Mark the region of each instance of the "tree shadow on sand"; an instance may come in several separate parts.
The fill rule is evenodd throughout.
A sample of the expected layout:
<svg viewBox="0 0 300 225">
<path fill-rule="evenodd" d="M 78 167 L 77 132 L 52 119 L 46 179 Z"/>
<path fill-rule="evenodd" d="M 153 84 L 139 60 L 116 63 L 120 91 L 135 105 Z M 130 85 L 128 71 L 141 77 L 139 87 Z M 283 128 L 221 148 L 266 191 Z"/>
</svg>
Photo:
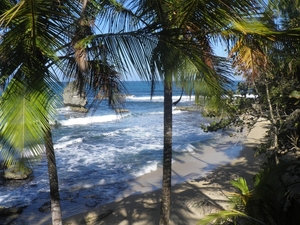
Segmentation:
<svg viewBox="0 0 300 225">
<path fill-rule="evenodd" d="M 85 224 L 86 225 L 105 224 L 109 225 L 118 224 L 151 224 L 155 225 L 159 223 L 160 204 L 159 201 L 161 193 L 160 189 L 155 191 L 142 194 L 132 195 L 118 202 L 111 203 L 101 206 L 95 210 L 85 213 L 64 220 L 65 225 Z M 220 202 L 221 203 L 227 201 L 223 197 L 219 199 L 215 194 L 220 191 L 219 188 L 205 187 L 200 189 L 197 185 L 190 182 L 173 186 L 172 190 L 171 211 L 170 224 L 184 225 L 189 224 L 196 224 L 199 219 L 199 215 L 204 215 L 222 209 Z M 214 198 L 209 198 L 208 192 L 214 193 Z"/>
<path fill-rule="evenodd" d="M 226 193 L 234 190 L 230 184 L 230 181 L 243 176 L 251 187 L 253 175 L 259 170 L 262 160 L 254 157 L 253 146 L 245 144 L 239 158 L 232 163 L 220 166 L 212 171 L 208 176 L 191 181 L 176 185 L 172 187 L 170 225 L 174 224 L 179 225 L 196 224 L 199 219 L 205 215 L 225 208 L 228 204 Z M 86 225 L 102 225 L 107 224 L 111 225 L 115 224 L 124 225 L 135 224 L 140 225 L 144 224 L 151 225 L 159 224 L 160 202 L 161 191 L 157 190 L 153 185 L 153 191 L 145 193 L 138 193 L 125 198 L 120 201 L 103 205 L 94 210 L 80 214 L 64 220 L 64 225 L 73 225 L 77 224 Z"/>
</svg>

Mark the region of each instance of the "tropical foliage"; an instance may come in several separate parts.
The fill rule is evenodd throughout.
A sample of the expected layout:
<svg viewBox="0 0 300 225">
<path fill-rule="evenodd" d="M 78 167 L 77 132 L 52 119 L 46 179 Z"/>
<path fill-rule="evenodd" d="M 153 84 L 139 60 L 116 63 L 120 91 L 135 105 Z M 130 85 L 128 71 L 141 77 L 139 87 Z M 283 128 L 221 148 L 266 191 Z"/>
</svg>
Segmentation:
<svg viewBox="0 0 300 225">
<path fill-rule="evenodd" d="M 118 2 L 76 1 L 24 1 L 1 1 L 0 29 L 1 33 L 0 46 L 0 70 L 1 74 L 0 81 L 3 88 L 0 117 L 1 125 L 1 156 L 7 166 L 26 161 L 30 163 L 43 153 L 45 145 L 49 174 L 52 216 L 53 224 L 61 224 L 61 216 L 59 203 L 58 180 L 52 139 L 50 122 L 54 120 L 55 110 L 60 102 L 57 96 L 60 78 L 71 77 L 76 79 L 80 90 L 84 89 L 86 84 L 93 87 L 94 91 L 101 92 L 101 96 L 108 97 L 111 104 L 118 103 L 115 93 L 120 92 L 119 76 L 114 67 L 123 72 L 126 67 L 131 71 L 137 72 L 146 71 L 144 67 L 146 54 L 140 54 L 147 49 L 143 46 L 150 46 L 154 43 L 148 41 L 145 45 L 142 41 L 134 42 L 134 30 L 123 30 L 122 35 L 116 34 L 93 36 L 92 25 L 96 15 L 107 19 L 109 27 L 113 27 L 117 33 L 124 28 L 129 28 L 127 17 L 128 12 Z M 124 25 L 122 29 L 118 26 L 121 20 Z M 109 16 L 115 15 L 114 20 Z"/>
<path fill-rule="evenodd" d="M 124 91 L 121 74 L 125 76 L 136 74 L 142 78 L 151 81 L 154 90 L 156 80 L 164 80 L 165 93 L 164 112 L 164 164 L 161 224 L 168 224 L 170 207 L 171 168 L 172 150 L 172 89 L 173 81 L 191 95 L 192 90 L 196 96 L 196 102 L 200 101 L 199 95 L 205 95 L 211 106 L 224 107 L 228 105 L 221 98 L 226 94 L 225 90 L 230 81 L 224 74 L 228 71 L 222 67 L 223 59 L 214 56 L 212 45 L 215 41 L 225 40 L 233 46 L 230 56 L 237 71 L 244 74 L 251 83 L 260 97 L 259 101 L 261 106 L 266 105 L 273 125 L 274 141 L 272 155 L 279 164 L 278 154 L 283 145 L 282 136 L 288 137 L 294 151 L 299 152 L 299 127 L 295 119 L 287 118 L 295 112 L 299 104 L 294 91 L 299 91 L 299 63 L 297 59 L 298 44 L 291 39 L 293 32 L 297 32 L 298 8 L 283 1 L 269 1 L 272 11 L 263 10 L 264 1 L 259 2 L 254 0 L 242 1 L 217 0 L 207 1 L 192 0 L 188 1 L 178 0 L 155 1 L 151 0 L 131 1 L 102 1 L 94 0 L 72 1 L 58 1 L 26 0 L 14 1 L 2 0 L 0 10 L 0 83 L 3 88 L 0 117 L 1 155 L 7 166 L 20 161 L 35 159 L 43 153 L 45 145 L 48 158 L 51 195 L 56 201 L 55 205 L 59 203 L 58 184 L 50 122 L 55 118 L 55 110 L 60 102 L 56 95 L 61 87 L 58 85 L 60 78 L 76 80 L 79 90 L 88 89 L 94 93 L 96 99 L 108 98 L 111 105 L 116 108 L 121 107 L 119 99 Z M 277 28 L 272 12 L 278 9 L 282 23 Z M 289 30 L 284 33 L 288 39 L 279 34 L 282 29 Z M 291 127 L 283 126 L 286 118 L 290 123 Z M 291 76 L 285 79 L 286 73 Z M 58 216 L 54 220 L 60 222 Z M 245 20 L 251 20 L 251 25 Z"/>
<path fill-rule="evenodd" d="M 199 80 L 203 84 L 207 83 L 216 90 L 219 97 L 221 92 L 219 86 L 225 81 L 225 77 L 219 76 L 208 63 L 203 62 L 204 53 L 199 42 L 194 42 L 192 31 L 184 21 L 191 11 L 197 2 L 185 3 L 186 8 L 179 8 L 183 2 L 179 1 L 172 8 L 169 3 L 142 2 L 120 3 L 113 1 L 67 1 L 61 2 L 25 1 L 3 1 L 1 10 L 0 23 L 2 37 L 0 45 L 1 59 L 1 83 L 3 87 L 1 119 L 1 135 L 2 147 L 1 153 L 7 167 L 22 160 L 35 159 L 43 152 L 45 144 L 49 167 L 50 185 L 50 196 L 56 201 L 52 203 L 52 213 L 60 212 L 59 204 L 58 181 L 55 162 L 55 157 L 51 135 L 50 121 L 54 119 L 56 106 L 59 102 L 56 96 L 59 78 L 71 78 L 77 81 L 79 90 L 84 90 L 88 84 L 97 96 L 108 97 L 111 104 L 116 106 L 122 89 L 119 74 L 134 73 L 152 81 L 157 80 L 156 71 L 160 71 L 160 77 L 167 80 L 165 87 L 171 90 L 173 77 L 177 77 L 180 70 L 196 76 L 190 80 Z M 168 104 L 165 108 L 166 114 L 171 122 L 172 109 L 171 92 L 166 97 Z M 53 215 L 53 224 L 61 224 L 60 215 Z M 94 28 L 101 26 L 103 30 L 95 32 Z M 178 12 L 175 20 L 170 18 Z M 168 145 L 171 153 L 171 139 Z M 130 6 L 132 10 L 125 8 L 124 5 Z M 170 184 L 170 174 L 166 174 L 168 178 Z M 170 61 L 170 55 L 175 58 Z M 148 6 L 155 6 L 151 10 Z M 206 55 L 206 60 L 210 61 Z"/>
<path fill-rule="evenodd" d="M 194 90 L 197 103 L 201 94 L 206 96 L 214 106 L 220 107 L 224 106 L 222 99 L 225 93 L 225 88 L 228 83 L 228 78 L 218 71 L 221 60 L 213 55 L 211 40 L 220 37 L 221 32 L 234 20 L 238 20 L 242 18 L 241 14 L 247 15 L 256 3 L 243 1 L 231 1 L 229 6 L 228 2 L 224 1 L 183 1 L 179 0 L 163 1 L 149 1 L 145 0 L 138 8 L 142 16 L 146 15 L 151 27 L 156 27 L 158 36 L 158 42 L 153 51 L 150 63 L 151 68 L 153 72 L 157 72 L 159 77 L 164 81 L 164 142 L 163 165 L 163 176 L 162 195 L 160 224 L 169 224 L 171 183 L 172 141 L 172 85 L 174 81 L 188 93 Z M 154 81 L 156 77 L 156 73 L 152 73 Z M 213 106 L 209 104 L 206 106 Z"/>
<path fill-rule="evenodd" d="M 242 30 L 245 35 L 237 41 L 235 46 L 232 50 L 232 54 L 234 64 L 238 72 L 243 74 L 246 78 L 248 83 L 258 96 L 260 112 L 268 116 L 273 126 L 269 134 L 273 137 L 268 149 L 273 151 L 267 151 L 268 158 L 278 164 L 282 156 L 287 155 L 293 157 L 299 157 L 299 129 L 297 121 L 299 117 L 298 109 L 299 103 L 297 96 L 299 88 L 299 59 L 298 55 L 299 48 L 298 39 L 293 37 L 291 32 L 298 33 L 294 30 L 298 20 L 297 8 L 299 3 L 295 2 L 275 1 L 269 4 L 272 11 L 266 11 L 266 15 L 272 14 L 267 18 L 266 16 L 261 19 L 261 23 L 265 24 L 273 31 L 269 31 L 270 35 L 266 36 L 267 32 L 262 35 L 256 32 L 246 31 L 246 28 Z"/>
<path fill-rule="evenodd" d="M 211 215 L 200 222 L 200 224 L 207 224 L 216 219 L 222 224 L 299 224 L 299 214 L 300 200 L 298 195 L 293 193 L 299 193 L 299 165 L 298 161 L 300 153 L 299 132 L 299 102 L 298 98 L 299 88 L 299 45 L 298 41 L 299 1 L 269 1 L 269 11 L 265 12 L 265 17 L 259 18 L 257 24 L 264 24 L 265 29 L 261 32 L 257 32 L 258 26 L 253 29 L 253 24 L 245 24 L 241 27 L 235 29 L 239 34 L 231 53 L 235 67 L 239 73 L 244 75 L 249 86 L 258 96 L 258 102 L 260 110 L 259 116 L 263 116 L 269 119 L 272 125 L 268 135 L 269 143 L 258 148 L 257 154 L 264 154 L 269 161 L 263 165 L 262 170 L 254 178 L 254 189 L 249 191 L 242 178 L 232 184 L 239 189 L 238 200 L 230 210 Z"/>
<path fill-rule="evenodd" d="M 298 224 L 299 220 L 299 214 L 297 212 L 300 206 L 298 192 L 300 187 L 297 176 L 299 169 L 299 163 L 285 163 L 278 166 L 274 165 L 263 169 L 254 177 L 254 188 L 250 191 L 245 180 L 241 178 L 230 183 L 239 191 L 228 195 L 232 205 L 230 209 L 211 214 L 201 220 L 198 224 L 242 224 L 261 225 L 259 224 L 271 225 Z"/>
</svg>

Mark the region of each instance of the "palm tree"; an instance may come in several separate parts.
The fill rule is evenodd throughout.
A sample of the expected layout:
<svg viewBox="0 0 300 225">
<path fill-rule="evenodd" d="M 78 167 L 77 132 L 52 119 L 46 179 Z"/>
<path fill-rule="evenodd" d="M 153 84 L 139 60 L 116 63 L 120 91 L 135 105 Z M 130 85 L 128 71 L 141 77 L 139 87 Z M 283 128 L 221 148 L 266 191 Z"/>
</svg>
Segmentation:
<svg viewBox="0 0 300 225">
<path fill-rule="evenodd" d="M 280 147 L 279 144 L 284 145 L 284 151 L 289 151 L 286 144 L 291 137 L 285 137 L 290 130 L 293 130 L 295 137 L 295 141 L 293 148 L 298 149 L 298 138 L 295 134 L 299 131 L 295 125 L 291 122 L 286 128 L 287 123 L 283 122 L 283 117 L 286 122 L 290 120 L 298 106 L 298 102 L 291 100 L 293 87 L 299 88 L 299 61 L 297 58 L 299 50 L 298 37 L 299 37 L 298 30 L 298 2 L 284 1 L 273 1 L 272 6 L 280 10 L 279 14 L 280 18 L 283 23 L 279 24 L 273 21 L 273 27 L 268 23 L 258 23 L 253 20 L 237 29 L 241 34 L 232 51 L 235 57 L 235 64 L 239 70 L 243 71 L 247 79 L 263 84 L 265 97 L 268 104 L 271 121 L 275 129 L 275 138 L 272 138 L 276 150 Z M 241 193 L 237 195 L 239 199 L 239 205 L 235 204 L 233 209 L 210 215 L 198 223 L 201 224 L 209 224 L 213 221 L 214 224 L 230 224 L 234 223 L 249 224 L 297 224 L 299 220 L 299 216 L 295 211 L 299 210 L 299 203 L 298 199 L 294 194 L 299 185 L 298 179 L 293 180 L 294 169 L 300 167 L 298 163 L 289 158 L 287 162 L 281 162 L 276 158 L 276 165 L 270 164 L 266 166 L 255 176 L 254 183 L 254 188 L 251 192 L 241 178 L 238 182 L 233 182 L 234 186 L 238 188 Z M 285 99 L 280 106 L 278 108 L 278 102 L 283 101 L 280 99 Z M 297 40 L 292 40 L 294 35 Z M 264 29 L 258 29 L 265 25 Z M 289 98 L 283 98 L 286 94 Z M 278 136 L 281 132 L 281 138 Z M 283 127 L 283 131 L 279 131 Z"/>
<path fill-rule="evenodd" d="M 85 33 L 91 29 L 87 24 L 94 15 L 102 13 L 102 18 L 112 21 L 111 16 L 116 16 L 120 14 L 120 19 L 125 25 L 129 21 L 124 19 L 127 13 L 120 9 L 121 5 L 113 1 L 111 2 L 84 1 L 82 5 L 79 1 L 43 1 L 39 0 L 33 1 L 8 1 L 2 0 L 1 4 L 0 27 L 1 31 L 0 48 L 0 64 L 1 84 L 4 90 L 1 99 L 1 110 L 0 114 L 1 128 L 1 155 L 7 167 L 22 160 L 30 164 L 43 153 L 45 144 L 48 167 L 50 189 L 52 220 L 54 225 L 62 224 L 55 154 L 53 146 L 50 123 L 55 118 L 55 109 L 60 103 L 57 94 L 60 88 L 58 84 L 58 73 L 63 76 L 68 72 L 75 70 L 80 85 L 91 84 L 94 88 L 110 98 L 110 102 L 114 103 L 116 99 L 114 93 L 119 93 L 119 75 L 110 64 L 114 63 L 119 70 L 123 71 L 125 67 L 129 67 L 128 71 L 134 71 L 134 67 L 141 72 L 145 58 L 137 56 L 144 51 L 144 45 L 133 41 L 135 33 L 131 31 L 124 35 L 114 34 L 93 36 L 92 33 Z M 123 66 L 124 60 L 131 61 L 131 65 Z M 115 19 L 112 25 L 118 24 L 119 20 Z M 104 51 L 103 45 L 109 50 Z M 86 8 L 90 9 L 88 14 Z"/>
<path fill-rule="evenodd" d="M 46 153 L 48 162 L 52 218 L 53 224 L 58 225 L 62 224 L 59 196 L 58 182 L 55 157 L 51 134 L 51 130 L 49 121 L 53 120 L 58 101 L 56 93 L 58 88 L 57 84 L 58 78 L 49 68 L 57 60 L 56 49 L 65 39 L 58 34 L 64 34 L 64 26 L 68 26 L 67 16 L 76 15 L 76 12 L 70 3 L 65 3 L 64 7 L 60 7 L 55 2 L 35 1 L 18 1 L 9 3 L 0 16 L 0 24 L 2 36 L 0 43 L 1 54 L 0 58 L 1 84 L 5 89 L 1 98 L 1 143 L 3 147 L 1 153 L 7 166 L 14 164 L 20 160 L 26 160 L 30 163 L 43 153 L 43 145 L 46 144 Z"/>
<path fill-rule="evenodd" d="M 53 117 L 57 100 L 53 97 L 57 91 L 58 71 L 63 77 L 67 74 L 76 78 L 79 82 L 79 87 L 84 89 L 84 84 L 94 84 L 95 91 L 104 91 L 112 100 L 116 99 L 114 93 L 119 91 L 119 80 L 118 73 L 132 73 L 153 81 L 160 77 L 164 80 L 165 90 L 164 166 L 162 223 L 167 225 L 169 218 L 170 198 L 172 143 L 172 85 L 174 80 L 187 90 L 190 81 L 195 82 L 194 89 L 197 96 L 202 88 L 214 99 L 220 99 L 222 92 L 221 86 L 227 80 L 217 74 L 213 63 L 212 50 L 209 46 L 211 39 L 231 21 L 227 18 L 236 15 L 234 8 L 245 13 L 254 2 L 241 3 L 237 1 L 167 1 L 123 1 L 123 5 L 115 1 L 57 1 L 8 1 L 2 0 L 0 22 L 1 33 L 0 48 L 1 55 L 0 59 L 1 83 L 4 87 L 4 91 L 1 101 L 2 106 L 1 118 L 1 135 L 4 148 L 0 151 L 8 164 L 16 162 L 20 157 L 25 159 L 24 149 L 28 149 L 34 156 L 40 155 L 45 140 L 48 158 L 48 162 L 53 164 L 49 167 L 50 183 L 58 183 L 56 175 L 51 175 L 55 168 L 55 159 L 52 142 L 49 122 Z M 92 26 L 94 22 L 101 22 L 104 32 L 94 33 Z M 51 196 L 55 202 L 59 202 L 58 185 L 53 185 L 54 192 Z M 12 113 L 12 107 L 23 106 L 22 110 Z M 57 217 L 53 216 L 53 223 L 60 224 L 59 212 Z M 19 118 L 17 124 L 15 118 Z"/>
<path fill-rule="evenodd" d="M 273 135 L 272 142 L 270 147 L 268 153 L 272 152 L 268 158 L 278 164 L 280 159 L 280 152 L 286 152 L 287 143 L 291 141 L 285 137 L 290 135 L 294 136 L 297 128 L 284 127 L 285 123 L 297 108 L 297 103 L 290 98 L 290 93 L 294 90 L 299 88 L 299 60 L 298 25 L 299 19 L 298 6 L 299 2 L 283 1 L 269 2 L 269 8 L 262 12 L 262 16 L 256 18 L 239 25 L 234 28 L 235 36 L 234 46 L 231 50 L 231 56 L 233 56 L 233 63 L 237 71 L 241 72 L 247 80 L 253 84 L 260 96 L 261 104 L 267 105 L 270 120 L 272 124 L 271 134 Z"/>
<path fill-rule="evenodd" d="M 225 92 L 224 88 L 228 82 L 227 78 L 217 73 L 217 67 L 219 60 L 213 56 L 212 41 L 226 29 L 233 20 L 241 20 L 243 16 L 248 15 L 251 10 L 258 3 L 254 1 L 182 1 L 178 0 L 168 1 L 156 1 L 146 0 L 140 5 L 141 15 L 146 17 L 147 21 L 151 21 L 150 27 L 156 27 L 159 41 L 154 51 L 151 61 L 151 66 L 153 73 L 152 81 L 159 76 L 164 82 L 164 139 L 163 172 L 160 224 L 169 224 L 170 205 L 172 146 L 172 86 L 174 81 L 180 86 L 184 88 L 187 93 L 191 93 L 191 87 L 193 88 L 196 96 L 196 100 L 199 100 L 200 93 L 208 96 L 210 100 L 218 106 L 222 106 L 221 98 Z"/>
</svg>

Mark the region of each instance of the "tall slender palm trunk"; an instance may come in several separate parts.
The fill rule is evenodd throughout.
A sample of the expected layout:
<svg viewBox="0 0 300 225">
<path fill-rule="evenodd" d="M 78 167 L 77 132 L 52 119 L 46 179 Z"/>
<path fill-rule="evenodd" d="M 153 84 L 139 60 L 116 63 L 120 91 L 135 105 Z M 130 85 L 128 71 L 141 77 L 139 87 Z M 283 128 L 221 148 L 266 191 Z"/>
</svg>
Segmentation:
<svg viewBox="0 0 300 225">
<path fill-rule="evenodd" d="M 159 225 L 169 225 L 170 210 L 171 188 L 171 174 L 172 170 L 171 166 L 172 160 L 172 81 L 169 83 L 167 78 L 165 78 L 164 85 L 164 139 L 163 162 L 163 173 L 162 190 L 161 201 L 160 220 Z"/>
<path fill-rule="evenodd" d="M 52 135 L 50 127 L 49 127 L 46 132 L 45 143 L 46 148 L 46 152 L 48 167 L 49 184 L 50 188 L 51 209 L 52 217 L 52 225 L 62 225 L 62 219 L 60 203 L 60 199 L 58 181 L 56 162 L 53 144 L 52 137 Z"/>
<path fill-rule="evenodd" d="M 266 79 L 265 82 L 266 92 L 268 104 L 270 113 L 271 121 L 273 126 L 274 132 L 273 149 L 274 147 L 274 159 L 277 166 L 279 163 L 279 159 L 277 153 L 279 143 L 278 142 L 279 129 L 278 128 L 277 120 L 274 115 L 274 111 L 272 106 L 271 101 L 269 90 L 268 82 Z"/>
<path fill-rule="evenodd" d="M 258 97 L 258 103 L 259 111 L 261 118 L 263 116 L 263 112 L 261 102 L 260 97 Z M 253 85 L 256 92 L 258 95 L 259 92 L 255 81 L 253 81 Z"/>
</svg>

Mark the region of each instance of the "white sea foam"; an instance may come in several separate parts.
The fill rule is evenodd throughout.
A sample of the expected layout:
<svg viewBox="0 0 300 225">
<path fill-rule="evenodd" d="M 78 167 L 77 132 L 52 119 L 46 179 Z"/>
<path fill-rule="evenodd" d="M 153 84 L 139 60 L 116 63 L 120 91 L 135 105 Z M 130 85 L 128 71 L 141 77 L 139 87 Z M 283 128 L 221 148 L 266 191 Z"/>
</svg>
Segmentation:
<svg viewBox="0 0 300 225">
<path fill-rule="evenodd" d="M 121 132 L 118 130 L 116 131 L 114 131 L 102 133 L 103 136 L 108 136 L 113 137 L 111 136 L 116 136 Z"/>
<path fill-rule="evenodd" d="M 190 143 L 186 143 L 188 144 L 175 146 L 174 145 L 173 150 L 175 152 L 179 152 L 181 153 L 186 152 L 190 152 L 188 153 L 194 152 L 196 148 L 191 144 Z"/>
<path fill-rule="evenodd" d="M 195 100 L 195 96 L 182 96 L 180 100 L 181 104 L 183 102 L 193 102 Z M 181 97 L 179 96 L 172 96 L 172 100 L 175 101 L 179 99 Z"/>
<path fill-rule="evenodd" d="M 159 111 L 157 112 L 153 112 L 147 113 L 150 115 L 163 114 L 165 113 L 163 111 Z"/>
<path fill-rule="evenodd" d="M 139 172 L 134 172 L 132 175 L 135 177 L 139 177 L 146 174 L 151 172 L 157 170 L 158 164 L 158 162 L 156 161 L 152 162 L 147 162 L 148 164 L 149 165 L 145 166 L 138 171 Z"/>
<path fill-rule="evenodd" d="M 246 94 L 245 98 L 246 97 L 247 98 L 257 98 L 258 96 L 259 95 L 250 94 Z M 234 97 L 243 97 L 242 95 L 236 95 L 238 94 L 234 95 Z"/>
<path fill-rule="evenodd" d="M 149 96 L 137 97 L 133 95 L 132 96 L 128 96 L 126 97 L 126 101 L 147 102 L 163 102 L 164 100 L 164 96 Z M 195 97 L 193 96 L 182 96 L 180 102 L 190 102 L 195 100 Z M 172 101 L 175 101 L 179 99 L 181 97 L 179 96 L 172 96 Z"/>
<path fill-rule="evenodd" d="M 126 128 L 124 129 L 120 129 L 109 132 L 105 132 L 101 134 L 104 136 L 111 136 L 109 137 L 117 136 L 121 134 L 128 133 L 132 132 L 134 129 L 130 128 Z"/>
<path fill-rule="evenodd" d="M 58 168 L 60 189 L 63 196 L 69 196 L 70 188 L 84 189 L 84 193 L 102 194 L 109 197 L 113 197 L 126 186 L 125 181 L 145 174 L 155 170 L 160 166 L 162 158 L 163 142 L 163 97 L 161 89 L 158 95 L 154 95 L 152 99 L 148 96 L 143 86 L 138 86 L 138 92 L 133 92 L 134 96 L 127 96 L 126 107 L 130 110 L 131 116 L 115 114 L 102 103 L 92 116 L 82 117 L 82 113 L 72 112 L 68 106 L 59 109 L 58 122 L 62 124 L 53 129 L 53 136 Z M 37 199 L 43 199 L 49 191 L 46 159 L 34 167 L 34 175 L 31 182 L 27 182 L 21 187 L 12 188 L 4 185 L 0 186 L 0 204 L 8 206 L 29 205 L 40 207 Z M 203 133 L 198 124 L 205 122 L 199 113 L 174 112 L 173 128 L 173 145 L 177 155 L 195 150 L 192 143 L 206 139 L 208 135 Z M 179 104 L 194 100 L 183 95 Z M 173 101 L 178 100 L 181 92 L 177 91 L 173 97 Z M 80 201 L 84 205 L 84 198 L 78 198 L 73 201 Z"/>
<path fill-rule="evenodd" d="M 130 101 L 145 102 L 163 102 L 164 98 L 163 96 L 152 96 L 152 99 L 151 96 L 145 96 L 141 97 L 129 96 L 131 97 L 126 97 L 126 101 Z"/>
<path fill-rule="evenodd" d="M 138 97 L 134 96 L 136 95 L 129 95 L 131 96 L 126 96 L 126 101 L 150 101 L 151 99 L 151 97 L 150 96 Z"/>
<path fill-rule="evenodd" d="M 84 138 L 76 138 L 78 139 L 74 139 L 66 141 L 61 141 L 61 139 L 59 143 L 54 145 L 54 148 L 57 149 L 62 149 L 67 147 L 76 143 L 81 143 L 83 139 Z M 66 138 L 67 140 L 67 137 Z"/>
<path fill-rule="evenodd" d="M 184 113 L 186 112 L 180 110 L 176 110 L 175 111 L 176 107 L 173 107 L 172 115 L 173 114 L 180 114 Z"/>
<path fill-rule="evenodd" d="M 113 115 L 96 116 L 80 118 L 72 118 L 67 120 L 63 120 L 59 121 L 60 124 L 64 126 L 82 125 L 87 125 L 95 123 L 100 123 L 109 122 L 117 120 L 121 118 L 121 116 L 111 114 Z"/>
<path fill-rule="evenodd" d="M 62 142 L 70 140 L 71 136 L 68 135 L 68 136 L 61 137 L 57 142 Z"/>
<path fill-rule="evenodd" d="M 58 108 L 57 111 L 60 112 L 68 112 L 72 111 L 70 107 L 60 107 L 62 108 Z"/>
</svg>

